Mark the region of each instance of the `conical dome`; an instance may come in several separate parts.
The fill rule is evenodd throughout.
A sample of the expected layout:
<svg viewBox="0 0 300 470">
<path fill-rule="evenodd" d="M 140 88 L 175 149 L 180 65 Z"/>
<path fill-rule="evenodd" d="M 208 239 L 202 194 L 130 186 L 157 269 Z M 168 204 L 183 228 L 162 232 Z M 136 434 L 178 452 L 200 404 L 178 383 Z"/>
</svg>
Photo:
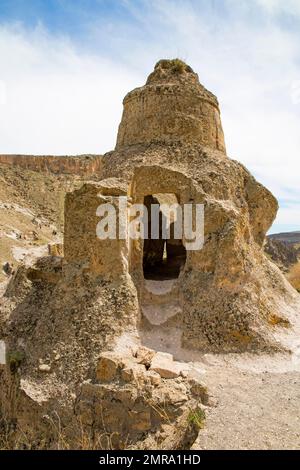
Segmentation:
<svg viewBox="0 0 300 470">
<path fill-rule="evenodd" d="M 116 149 L 138 144 L 162 143 L 169 144 L 181 142 L 198 144 L 226 152 L 218 102 L 217 98 L 200 84 L 198 76 L 190 67 L 180 60 L 162 60 L 157 63 L 154 70 L 149 76 L 145 85 L 132 91 L 126 95 L 123 102 L 124 106 L 123 114 L 118 133 Z"/>
</svg>

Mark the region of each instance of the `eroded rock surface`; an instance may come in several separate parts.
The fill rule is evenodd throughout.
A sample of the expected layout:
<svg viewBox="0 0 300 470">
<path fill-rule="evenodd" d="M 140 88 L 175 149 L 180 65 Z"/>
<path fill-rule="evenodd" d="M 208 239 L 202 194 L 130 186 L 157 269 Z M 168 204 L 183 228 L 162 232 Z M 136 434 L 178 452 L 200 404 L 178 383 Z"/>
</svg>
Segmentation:
<svg viewBox="0 0 300 470">
<path fill-rule="evenodd" d="M 50 256 L 44 256 L 31 266 L 20 266 L 11 278 L 4 296 L 1 300 L 0 339 L 6 342 L 7 364 L 0 369 L 0 412 L 15 438 L 23 437 L 38 448 L 54 448 L 58 446 L 112 448 L 189 448 L 194 442 L 203 420 L 202 406 L 213 402 L 202 382 L 201 372 L 193 362 L 193 354 L 290 351 L 297 343 L 293 341 L 299 320 L 299 295 L 288 283 L 278 268 L 266 257 L 263 248 L 266 233 L 275 218 L 278 206 L 275 197 L 239 163 L 227 157 L 217 99 L 200 84 L 197 76 L 188 65 L 176 60 L 159 62 L 145 84 L 127 95 L 115 150 L 102 156 L 99 177 L 68 193 L 65 200 L 64 247 L 50 248 Z M 109 202 L 115 209 L 119 221 L 121 211 L 129 220 L 131 204 L 143 204 L 148 196 L 159 202 L 168 194 L 182 206 L 193 203 L 203 204 L 205 213 L 204 247 L 188 251 L 186 238 L 176 244 L 173 239 L 166 245 L 167 257 L 164 261 L 161 238 L 158 243 L 162 267 L 173 257 L 174 263 L 164 270 L 164 277 L 151 266 L 146 280 L 144 275 L 145 245 L 143 239 L 130 240 L 127 233 L 123 239 L 101 239 L 97 236 L 98 210 Z M 84 435 L 88 443 L 79 442 Z M 120 208 L 120 196 L 125 204 Z M 153 255 L 153 245 L 147 255 Z"/>
</svg>

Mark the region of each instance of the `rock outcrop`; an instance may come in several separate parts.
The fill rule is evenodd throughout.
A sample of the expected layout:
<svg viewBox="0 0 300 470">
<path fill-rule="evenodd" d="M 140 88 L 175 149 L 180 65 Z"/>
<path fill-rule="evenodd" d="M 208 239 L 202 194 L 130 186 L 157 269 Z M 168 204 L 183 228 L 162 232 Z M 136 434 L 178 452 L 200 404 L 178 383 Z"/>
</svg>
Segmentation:
<svg viewBox="0 0 300 470">
<path fill-rule="evenodd" d="M 76 447 L 74 432 L 79 420 L 90 437 L 103 432 L 103 415 L 108 431 L 105 447 L 126 447 L 126 436 L 130 436 L 130 445 L 136 448 L 154 446 L 166 448 L 190 447 L 194 432 L 187 423 L 201 427 L 201 407 L 207 400 L 199 372 L 178 360 L 182 354 L 194 350 L 203 352 L 282 351 L 288 349 L 288 341 L 298 320 L 300 304 L 298 293 L 290 286 L 280 271 L 266 256 L 263 249 L 265 236 L 276 215 L 278 205 L 274 196 L 239 163 L 226 155 L 217 99 L 199 83 L 198 77 L 186 64 L 176 61 L 159 61 L 145 85 L 127 95 L 115 150 L 103 156 L 99 178 L 68 194 L 65 201 L 64 256 L 53 256 L 38 262 L 29 270 L 21 267 L 13 277 L 2 303 L 0 332 L 6 343 L 8 362 L 6 368 L 0 370 L 1 413 L 8 422 L 17 423 L 23 434 L 32 436 L 34 443 L 43 436 L 45 447 L 53 445 L 57 428 L 54 416 L 58 417 L 72 445 Z M 204 245 L 200 249 L 186 250 L 188 241 L 184 236 L 176 245 L 175 236 L 167 242 L 159 235 L 157 245 L 144 243 L 144 238 L 131 239 L 127 231 L 122 239 L 100 239 L 97 235 L 98 213 L 110 203 L 118 216 L 130 221 L 132 204 L 142 204 L 147 200 L 162 201 L 164 193 L 173 196 L 182 208 L 186 204 L 204 204 Z M 142 345 L 151 348 L 132 354 L 132 349 Z M 171 427 L 164 429 L 163 415 Z M 111 435 L 117 436 L 116 442 L 111 442 Z M 167 419 L 163 405 L 167 404 Z"/>
</svg>

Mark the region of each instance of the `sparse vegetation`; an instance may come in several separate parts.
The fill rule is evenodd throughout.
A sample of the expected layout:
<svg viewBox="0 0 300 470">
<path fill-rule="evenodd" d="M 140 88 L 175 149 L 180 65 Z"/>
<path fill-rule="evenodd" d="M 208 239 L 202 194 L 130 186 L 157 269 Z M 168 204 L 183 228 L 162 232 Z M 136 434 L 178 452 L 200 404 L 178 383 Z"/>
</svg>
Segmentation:
<svg viewBox="0 0 300 470">
<path fill-rule="evenodd" d="M 242 166 L 226 157 L 223 135 L 216 98 L 198 82 L 196 73 L 179 58 L 159 62 L 144 87 L 131 93 L 126 104 L 115 151 L 102 158 L 103 169 L 94 175 L 96 184 L 88 183 L 67 198 L 64 243 L 65 258 L 51 246 L 48 253 L 19 267 L 8 286 L 3 302 L 5 310 L 1 315 L 0 330 L 13 348 L 24 349 L 7 351 L 7 367 L 11 374 L 1 368 L 1 413 L 11 421 L 0 426 L 0 449 L 111 450 L 133 447 L 176 449 L 204 448 L 201 438 L 209 437 L 207 444 L 219 441 L 223 447 L 256 445 L 257 425 L 249 427 L 254 405 L 267 413 L 256 413 L 259 427 L 265 433 L 269 424 L 272 432 L 279 425 L 282 439 L 286 434 L 287 412 L 279 423 L 274 415 L 274 406 L 283 394 L 286 401 L 279 410 L 284 413 L 287 401 L 294 401 L 295 382 L 290 381 L 273 397 L 288 368 L 278 370 L 283 376 L 270 383 L 271 367 L 265 357 L 270 352 L 286 349 L 287 341 L 276 336 L 275 326 L 288 326 L 287 314 L 293 323 L 299 309 L 282 274 L 263 257 L 260 243 L 277 210 L 277 202 Z M 115 202 L 117 195 L 127 194 L 129 187 L 132 202 L 141 201 L 142 196 L 166 191 L 183 205 L 189 201 L 191 206 L 206 200 L 209 211 L 208 244 L 202 253 L 191 253 L 183 270 L 174 270 L 189 238 L 184 224 L 185 236 L 159 236 L 160 250 L 146 250 L 146 239 L 127 244 L 122 241 L 100 241 L 95 230 L 98 205 L 108 201 Z M 5 262 L 13 264 L 7 253 L 13 248 L 12 259 L 24 263 L 24 250 L 48 243 L 63 230 L 64 194 L 84 181 L 76 178 L 5 167 L 0 196 L 5 202 L 1 209 L 5 218 L 0 226 L 7 244 Z M 161 249 L 167 246 L 167 258 L 173 258 L 172 276 L 143 276 L 143 261 L 149 254 L 149 264 L 166 261 Z M 257 437 L 268 445 L 268 434 Z M 132 213 L 125 208 L 125 218 L 131 220 Z M 191 213 L 193 229 L 199 221 Z M 216 408 L 210 412 L 207 424 L 205 410 Z M 13 273 L 4 270 L 5 281 Z M 293 402 L 289 416 L 296 415 Z M 277 443 L 271 434 L 270 444 Z M 240 430 L 245 433 L 239 442 Z"/>
<path fill-rule="evenodd" d="M 186 67 L 186 65 L 182 60 L 178 59 L 175 59 L 171 61 L 171 66 L 174 73 L 178 72 L 179 73 L 183 73 L 185 71 Z"/>
<path fill-rule="evenodd" d="M 149 402 L 150 405 L 153 409 L 164 422 L 171 423 L 171 419 L 165 405 L 159 405 L 156 403 L 152 402 Z"/>
<path fill-rule="evenodd" d="M 186 64 L 185 62 L 178 58 L 174 58 L 176 59 L 166 60 L 162 60 L 156 65 L 160 65 L 163 69 L 171 69 L 172 73 L 177 73 L 181 74 L 185 71 L 189 72 L 193 72 L 192 71 L 191 67 Z"/>
<path fill-rule="evenodd" d="M 287 328 L 290 326 L 290 322 L 288 320 L 281 317 L 275 314 L 271 314 L 273 315 L 270 315 L 268 321 L 270 325 L 275 326 L 282 326 Z"/>
<path fill-rule="evenodd" d="M 247 345 L 248 344 L 251 342 L 251 337 L 242 333 L 237 330 L 233 330 L 230 334 L 230 336 L 240 343 L 243 344 Z"/>
<path fill-rule="evenodd" d="M 52 433 L 51 439 L 41 436 L 37 442 L 36 436 L 30 435 L 19 427 L 9 423 L 4 419 L 0 419 L 0 450 L 43 450 L 51 448 L 53 450 L 70 450 L 74 449 L 83 450 L 114 450 L 120 447 L 120 437 L 118 433 L 95 433 L 85 430 L 80 419 L 78 419 L 75 425 L 72 429 L 70 434 L 70 429 L 63 429 L 60 418 L 57 414 L 53 417 L 45 416 L 43 417 L 48 420 Z M 127 442 L 123 444 L 127 447 Z M 69 435 L 73 434 L 72 439 Z"/>
</svg>

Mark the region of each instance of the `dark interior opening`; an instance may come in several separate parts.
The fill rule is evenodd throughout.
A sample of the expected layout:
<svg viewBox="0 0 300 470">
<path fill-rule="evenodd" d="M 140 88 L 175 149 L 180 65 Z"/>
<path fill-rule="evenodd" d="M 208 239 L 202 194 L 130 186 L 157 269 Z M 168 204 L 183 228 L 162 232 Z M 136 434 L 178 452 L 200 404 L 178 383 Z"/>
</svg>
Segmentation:
<svg viewBox="0 0 300 470">
<path fill-rule="evenodd" d="M 151 239 L 151 204 L 171 204 L 177 201 L 175 194 L 162 194 L 160 195 L 149 195 L 144 198 L 144 204 L 148 210 L 148 231 L 149 235 L 147 239 L 144 239 L 143 258 L 143 270 L 145 279 L 158 280 L 166 280 L 178 278 L 180 271 L 186 263 L 186 250 L 181 240 L 174 238 L 174 222 L 171 223 L 170 228 L 170 239 L 163 239 L 162 226 L 164 222 L 164 215 L 160 209 L 159 215 L 159 239 Z"/>
</svg>

